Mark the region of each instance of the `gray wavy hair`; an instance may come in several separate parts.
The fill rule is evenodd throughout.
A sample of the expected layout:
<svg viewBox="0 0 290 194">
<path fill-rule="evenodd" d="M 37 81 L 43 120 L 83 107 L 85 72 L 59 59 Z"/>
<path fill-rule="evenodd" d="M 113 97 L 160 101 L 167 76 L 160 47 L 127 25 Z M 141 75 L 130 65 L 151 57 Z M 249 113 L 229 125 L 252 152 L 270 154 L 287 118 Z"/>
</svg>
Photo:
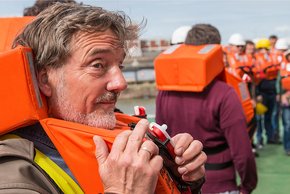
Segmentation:
<svg viewBox="0 0 290 194">
<path fill-rule="evenodd" d="M 100 7 L 97 7 L 85 5 L 61 3 L 56 3 L 40 13 L 31 23 L 27 25 L 21 33 L 15 38 L 13 47 L 20 45 L 32 48 L 36 69 L 39 71 L 45 68 L 56 68 L 60 67 L 70 54 L 73 45 L 70 44 L 74 35 L 79 32 L 87 32 L 92 33 L 105 31 L 109 28 L 116 35 L 124 49 L 127 50 L 128 43 L 138 38 L 138 32 L 142 25 L 133 24 L 131 20 L 125 13 L 108 11 Z"/>
</svg>

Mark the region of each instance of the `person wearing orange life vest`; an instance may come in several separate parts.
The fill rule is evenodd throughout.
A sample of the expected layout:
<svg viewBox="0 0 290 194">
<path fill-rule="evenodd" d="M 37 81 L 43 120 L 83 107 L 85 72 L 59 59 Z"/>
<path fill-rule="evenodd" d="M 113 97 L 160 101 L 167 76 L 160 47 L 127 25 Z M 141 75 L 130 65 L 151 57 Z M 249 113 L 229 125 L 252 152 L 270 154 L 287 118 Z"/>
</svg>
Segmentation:
<svg viewBox="0 0 290 194">
<path fill-rule="evenodd" d="M 245 51 L 246 42 L 241 34 L 237 33 L 234 33 L 229 39 L 229 44 L 232 49 L 232 52 L 227 54 L 227 61 L 228 65 L 227 70 L 233 74 L 235 76 L 240 78 L 246 83 L 252 99 L 251 103 L 252 101 L 253 106 L 255 106 L 255 100 L 253 99 L 255 86 L 256 85 L 252 84 L 253 80 L 253 75 L 252 71 L 253 67 L 253 63 L 255 62 L 254 58 L 252 54 L 246 54 Z M 249 136 L 252 138 L 256 130 L 256 120 L 254 117 L 249 123 L 248 121 L 248 126 Z M 255 155 L 258 156 L 258 154 L 256 151 L 254 143 L 252 145 L 253 149 L 252 150 Z"/>
<path fill-rule="evenodd" d="M 254 75 L 255 70 L 256 72 L 255 66 L 256 60 L 255 55 L 256 51 L 255 44 L 254 42 L 250 40 L 246 40 L 245 43 L 245 54 L 247 57 L 247 61 L 245 69 L 247 75 L 245 75 L 243 76 L 243 80 L 244 80 L 248 83 L 248 87 L 251 92 L 252 98 L 256 99 L 255 98 L 255 88 L 254 90 L 256 83 L 257 85 L 258 79 L 257 81 Z"/>
<path fill-rule="evenodd" d="M 32 48 L 34 55 L 37 78 L 39 88 L 47 99 L 49 116 L 68 121 L 110 130 L 116 126 L 116 119 L 113 111 L 119 93 L 125 89 L 127 85 L 121 71 L 123 61 L 125 56 L 126 42 L 137 38 L 138 26 L 132 24 L 130 19 L 122 13 L 109 12 L 99 7 L 57 3 L 39 14 L 15 39 L 14 46 L 20 45 Z M 110 153 L 101 137 L 93 137 L 96 144 L 96 155 L 99 165 L 99 173 L 102 180 L 105 193 L 154 193 L 162 163 L 161 157 L 157 155 L 158 149 L 154 143 L 148 140 L 143 142 L 144 133 L 148 128 L 148 121 L 142 119 L 136 126 L 134 131 L 126 131 L 117 136 Z M 204 177 L 204 163 L 207 157 L 202 151 L 202 145 L 199 141 L 195 140 L 188 134 L 179 134 L 172 138 L 175 145 L 176 162 L 179 166 L 178 170 L 184 181 L 195 183 Z M 19 129 L 13 132 L 15 134 L 34 143 L 35 147 L 47 156 L 73 178 L 68 167 L 46 134 L 37 125 Z M 1 178 L 1 183 L 7 181 L 6 185 L 14 186 L 8 179 Z M 200 183 L 195 189 L 195 193 L 199 193 Z M 33 184 L 39 186 L 36 177 Z M 1 177 L 8 176 L 1 171 Z M 62 193 L 61 192 L 47 192 L 49 193 Z"/>
<path fill-rule="evenodd" d="M 279 67 L 278 76 L 277 74 L 276 88 L 277 92 L 276 101 L 273 112 L 272 119 L 272 123 L 274 131 L 275 141 L 279 142 L 280 140 L 280 128 L 279 121 L 281 109 L 280 107 L 281 95 L 281 77 L 280 70 L 283 65 L 284 63 L 285 65 L 285 58 L 284 53 L 288 48 L 289 46 L 287 40 L 282 38 L 279 38 L 276 42 L 274 47 L 275 48 L 270 50 L 270 54 L 272 61 L 273 59 L 273 64 Z"/>
<path fill-rule="evenodd" d="M 245 53 L 245 41 L 242 35 L 237 33 L 232 35 L 231 36 L 229 39 L 229 45 L 231 46 L 232 50 L 232 52 L 227 54 L 227 61 L 229 65 L 228 69 L 231 72 L 236 76 L 243 78 L 244 76 L 244 71 L 241 70 L 240 67 L 251 66 L 251 61 L 249 61 L 248 57 Z"/>
<path fill-rule="evenodd" d="M 282 81 L 281 96 L 282 118 L 283 124 L 283 144 L 286 155 L 290 156 L 290 86 L 289 82 L 290 74 L 290 50 L 288 50 L 284 52 L 284 56 L 283 60 L 281 64 L 281 77 Z"/>
<path fill-rule="evenodd" d="M 245 116 L 242 107 L 235 90 L 216 75 L 211 82 L 204 86 L 203 90 L 194 89 L 190 90 L 184 89 L 189 86 L 189 80 L 183 79 L 179 80 L 185 85 L 180 84 L 178 89 L 174 81 L 170 81 L 176 89 L 164 88 L 159 90 L 156 100 L 156 122 L 161 123 L 166 122 L 168 126 L 168 132 L 172 135 L 182 132 L 188 132 L 203 143 L 204 149 L 208 156 L 206 166 L 206 181 L 203 187 L 203 193 L 225 193 L 244 194 L 251 193 L 256 186 L 257 182 L 257 174 L 255 160 L 251 150 L 251 144 L 247 133 Z M 214 46 L 219 46 L 221 39 L 219 32 L 215 27 L 209 24 L 196 24 L 189 31 L 184 44 L 173 46 L 155 59 L 156 80 L 159 80 L 157 72 L 159 61 L 164 57 L 169 56 L 160 66 L 164 67 L 163 71 L 173 64 L 179 64 L 180 73 L 177 77 L 182 77 L 188 70 L 182 68 L 181 62 L 185 61 L 189 63 L 190 51 L 189 47 L 200 47 L 201 49 L 197 50 L 197 54 L 206 55 L 210 48 L 213 50 Z M 205 74 L 205 72 L 189 72 L 183 77 L 191 79 L 200 74 Z M 218 55 L 214 61 L 223 69 L 222 56 Z M 183 61 L 177 57 L 181 56 L 182 49 L 188 48 L 188 55 L 184 56 Z M 241 178 L 241 185 L 236 185 L 236 170 Z M 196 66 L 203 65 L 194 60 L 191 65 Z M 211 63 L 208 71 L 215 72 Z M 198 83 L 203 83 L 205 80 L 197 80 Z M 174 63 L 170 63 L 170 59 L 174 60 Z M 188 74 L 194 74 L 191 78 Z M 161 79 L 166 75 L 162 74 Z M 186 64 L 189 69 L 190 65 Z M 176 69 L 175 65 L 172 70 Z M 205 60 L 210 61 L 210 59 Z"/>
<path fill-rule="evenodd" d="M 274 34 L 273 34 L 268 37 L 268 38 L 270 42 L 270 52 L 272 52 L 272 50 L 275 50 L 275 45 L 278 39 L 278 36 Z"/>
<path fill-rule="evenodd" d="M 270 48 L 270 41 L 267 39 L 260 39 L 256 44 L 257 53 L 256 54 L 256 68 L 260 70 L 259 72 L 261 76 L 261 82 L 257 85 L 256 90 L 257 99 L 262 99 L 263 104 L 267 107 L 267 111 L 264 115 L 264 120 L 261 116 L 257 116 L 258 125 L 257 134 L 257 143 L 258 147 L 262 148 L 264 144 L 263 137 L 262 132 L 263 134 L 263 126 L 266 130 L 267 142 L 269 144 L 279 144 L 279 142 L 275 140 L 275 133 L 272 124 L 272 117 L 275 104 L 276 100 L 276 80 L 278 72 L 278 67 L 273 65 L 273 61 L 271 57 L 269 52 Z"/>
</svg>

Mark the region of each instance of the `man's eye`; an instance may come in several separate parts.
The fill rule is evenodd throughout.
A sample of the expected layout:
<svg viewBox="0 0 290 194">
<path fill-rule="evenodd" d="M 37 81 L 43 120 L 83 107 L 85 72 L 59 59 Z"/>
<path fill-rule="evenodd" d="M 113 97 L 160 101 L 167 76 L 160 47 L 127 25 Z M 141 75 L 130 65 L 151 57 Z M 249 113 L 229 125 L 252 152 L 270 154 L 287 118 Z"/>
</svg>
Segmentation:
<svg viewBox="0 0 290 194">
<path fill-rule="evenodd" d="M 104 67 L 102 63 L 94 63 L 93 62 L 92 67 L 97 68 L 103 68 Z"/>
</svg>

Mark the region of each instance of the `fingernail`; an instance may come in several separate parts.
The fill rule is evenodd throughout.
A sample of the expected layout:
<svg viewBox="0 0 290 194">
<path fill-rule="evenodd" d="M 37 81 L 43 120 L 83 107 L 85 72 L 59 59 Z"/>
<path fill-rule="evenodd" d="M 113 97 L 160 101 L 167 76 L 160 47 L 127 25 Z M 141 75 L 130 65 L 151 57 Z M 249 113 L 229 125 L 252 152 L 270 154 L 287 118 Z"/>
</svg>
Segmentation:
<svg viewBox="0 0 290 194">
<path fill-rule="evenodd" d="M 176 156 L 175 161 L 178 165 L 182 165 L 184 162 L 184 161 L 181 157 L 177 157 Z"/>
<path fill-rule="evenodd" d="M 182 155 L 184 151 L 184 148 L 182 147 L 180 147 L 175 150 L 175 151 L 177 155 Z"/>
<path fill-rule="evenodd" d="M 187 168 L 185 167 L 180 167 L 179 169 L 178 167 L 178 171 L 180 174 L 184 174 L 188 172 Z"/>
</svg>

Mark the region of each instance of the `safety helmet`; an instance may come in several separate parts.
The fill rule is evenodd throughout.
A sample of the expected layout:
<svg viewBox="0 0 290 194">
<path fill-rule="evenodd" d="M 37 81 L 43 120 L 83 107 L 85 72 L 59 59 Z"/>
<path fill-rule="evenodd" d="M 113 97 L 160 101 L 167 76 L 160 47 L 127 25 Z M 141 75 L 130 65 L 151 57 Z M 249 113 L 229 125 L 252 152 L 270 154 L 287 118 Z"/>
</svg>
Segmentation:
<svg viewBox="0 0 290 194">
<path fill-rule="evenodd" d="M 234 33 L 236 34 L 232 34 L 229 39 L 228 42 L 229 44 L 238 46 L 239 45 L 245 46 L 243 45 L 245 45 L 245 41 L 242 35 L 238 33 Z"/>
<path fill-rule="evenodd" d="M 289 46 L 287 40 L 282 38 L 281 38 L 279 39 L 278 39 L 275 45 L 275 48 L 281 50 L 287 50 Z"/>
<path fill-rule="evenodd" d="M 173 45 L 177 44 L 181 44 L 185 42 L 187 35 L 187 34 L 192 27 L 190 26 L 182 26 L 178 28 L 173 32 L 171 40 L 171 44 Z"/>
<path fill-rule="evenodd" d="M 267 48 L 265 49 L 270 49 L 271 45 L 269 39 L 264 38 L 262 39 L 261 39 L 257 41 L 255 47 L 256 45 L 256 49 Z"/>
</svg>

